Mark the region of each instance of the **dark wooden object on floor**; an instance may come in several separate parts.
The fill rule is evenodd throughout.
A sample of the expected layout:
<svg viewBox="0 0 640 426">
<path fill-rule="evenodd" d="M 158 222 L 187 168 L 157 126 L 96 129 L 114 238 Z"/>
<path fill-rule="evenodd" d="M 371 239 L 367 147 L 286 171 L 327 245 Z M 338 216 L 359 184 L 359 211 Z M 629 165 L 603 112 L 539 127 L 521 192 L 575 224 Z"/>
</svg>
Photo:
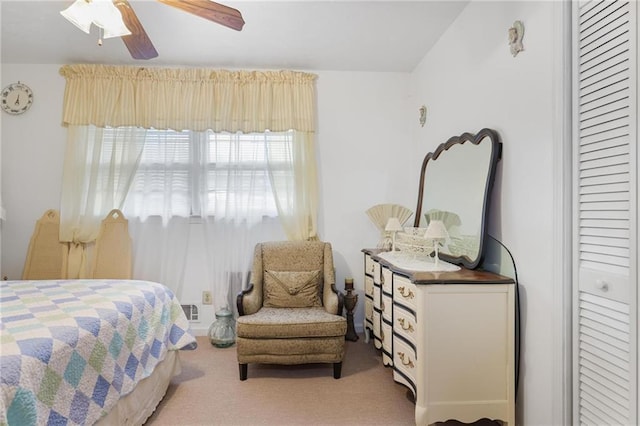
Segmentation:
<svg viewBox="0 0 640 426">
<path fill-rule="evenodd" d="M 347 331 L 345 337 L 346 340 L 353 341 L 357 341 L 359 337 L 356 332 L 354 325 L 353 312 L 357 303 L 358 295 L 353 293 L 354 287 L 352 278 L 345 278 L 345 289 L 346 293 L 344 297 L 344 305 L 346 309 L 347 327 Z"/>
</svg>

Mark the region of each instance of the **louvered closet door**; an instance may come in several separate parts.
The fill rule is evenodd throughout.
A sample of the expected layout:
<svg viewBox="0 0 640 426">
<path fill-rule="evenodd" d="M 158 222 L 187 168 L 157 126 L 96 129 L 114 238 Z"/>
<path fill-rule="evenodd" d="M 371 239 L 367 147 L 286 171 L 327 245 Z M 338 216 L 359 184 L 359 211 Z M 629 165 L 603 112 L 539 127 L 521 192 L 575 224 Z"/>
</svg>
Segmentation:
<svg viewBox="0 0 640 426">
<path fill-rule="evenodd" d="M 574 424 L 629 425 L 638 423 L 637 361 L 637 185 L 638 177 L 637 142 L 637 2 L 609 1 L 590 1 L 575 4 L 574 20 L 577 24 L 575 78 L 576 131 L 574 166 L 575 171 L 574 282 L 574 368 Z"/>
</svg>

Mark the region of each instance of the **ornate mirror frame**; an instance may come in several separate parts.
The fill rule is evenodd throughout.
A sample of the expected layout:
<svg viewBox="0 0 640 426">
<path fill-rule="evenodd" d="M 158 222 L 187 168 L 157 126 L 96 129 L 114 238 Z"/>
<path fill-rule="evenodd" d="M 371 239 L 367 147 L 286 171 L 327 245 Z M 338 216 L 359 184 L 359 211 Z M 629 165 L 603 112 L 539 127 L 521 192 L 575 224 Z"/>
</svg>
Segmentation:
<svg viewBox="0 0 640 426">
<path fill-rule="evenodd" d="M 440 258 L 451 263 L 464 266 L 469 269 L 475 269 L 482 261 L 488 213 L 497 164 L 501 157 L 502 145 L 496 132 L 485 127 L 476 134 L 466 133 L 452 137 L 446 142 L 438 146 L 436 150 L 427 154 L 423 161 L 421 170 L 417 206 L 414 221 L 414 227 L 426 227 L 429 220 L 443 217 L 450 234 L 455 233 L 466 224 L 471 224 L 471 231 L 467 230 L 450 239 L 451 246 L 445 245 L 440 252 Z M 465 206 L 461 211 L 453 212 L 432 203 L 440 203 L 432 200 L 447 200 L 446 204 Z"/>
</svg>

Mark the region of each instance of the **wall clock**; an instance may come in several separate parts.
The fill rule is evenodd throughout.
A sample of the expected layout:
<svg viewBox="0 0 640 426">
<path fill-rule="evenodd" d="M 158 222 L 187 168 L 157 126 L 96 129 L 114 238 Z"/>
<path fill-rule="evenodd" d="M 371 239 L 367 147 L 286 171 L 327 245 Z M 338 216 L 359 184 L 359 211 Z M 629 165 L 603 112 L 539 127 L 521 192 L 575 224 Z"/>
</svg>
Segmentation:
<svg viewBox="0 0 640 426">
<path fill-rule="evenodd" d="M 7 86 L 2 90 L 0 98 L 0 105 L 5 112 L 15 115 L 21 114 L 27 111 L 31 106 L 33 102 L 33 92 L 28 86 L 20 82 L 14 83 Z"/>
</svg>

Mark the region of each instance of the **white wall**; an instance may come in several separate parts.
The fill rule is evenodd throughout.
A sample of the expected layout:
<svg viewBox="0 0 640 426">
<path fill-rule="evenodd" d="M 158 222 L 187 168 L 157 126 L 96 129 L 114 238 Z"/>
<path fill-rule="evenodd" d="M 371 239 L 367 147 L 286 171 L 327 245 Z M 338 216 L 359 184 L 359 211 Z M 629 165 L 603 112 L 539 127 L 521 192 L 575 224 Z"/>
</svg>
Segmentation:
<svg viewBox="0 0 640 426">
<path fill-rule="evenodd" d="M 360 297 L 356 313 L 356 324 L 361 330 L 364 310 L 362 248 L 375 246 L 380 235 L 364 211 L 377 203 L 395 202 L 415 208 L 419 170 L 407 170 L 401 161 L 389 161 L 402 158 L 410 150 L 411 137 L 405 112 L 409 75 L 404 73 L 317 72 L 318 120 L 317 151 L 318 155 L 320 195 L 319 230 L 322 239 L 331 242 L 334 250 L 338 288 L 344 289 L 344 277 L 353 277 Z M 14 117 L 4 117 L 2 129 L 2 192 L 8 219 L 3 223 L 2 256 L 3 273 L 11 279 L 20 279 L 29 242 L 36 220 L 49 208 L 59 208 L 63 160 L 66 132 L 61 125 L 62 103 L 65 82 L 58 72 L 60 65 L 28 65 L 2 64 L 2 85 L 19 80 L 29 85 L 34 91 L 34 104 L 26 114 Z M 209 287 L 199 279 L 200 271 L 187 271 L 184 284 L 185 303 L 200 303 L 200 292 Z M 214 316 L 213 306 L 201 306 L 201 322 L 193 326 L 196 333 L 205 333 Z"/>
<path fill-rule="evenodd" d="M 318 93 L 319 126 L 318 141 L 321 190 L 320 234 L 323 239 L 332 243 L 337 271 L 336 281 L 339 288 L 344 288 L 344 278 L 353 276 L 356 288 L 363 290 L 363 248 L 375 248 L 381 235 L 365 212 L 371 206 L 382 203 L 397 203 L 415 210 L 420 169 L 407 169 L 404 162 L 411 145 L 411 135 L 408 124 L 408 115 L 406 110 L 408 74 L 370 73 L 321 72 L 317 83 Z M 362 326 L 364 295 L 360 294 L 358 308 L 357 324 Z"/>
<path fill-rule="evenodd" d="M 423 102 L 429 110 L 425 128 L 413 127 L 415 157 L 451 137 L 466 131 L 475 132 L 484 127 L 494 128 L 503 140 L 503 157 L 497 174 L 489 232 L 505 243 L 514 256 L 521 286 L 522 330 L 523 340 L 520 383 L 517 408 L 519 424 L 532 425 L 552 425 L 553 387 L 552 367 L 554 355 L 553 337 L 554 327 L 550 310 L 553 306 L 554 283 L 551 243 L 555 240 L 552 231 L 554 182 L 552 169 L 554 149 L 563 142 L 554 140 L 553 52 L 554 2 L 497 2 L 475 1 L 466 8 L 412 74 L 412 104 L 417 109 Z M 522 20 L 525 26 L 524 51 L 514 58 L 510 53 L 506 32 L 515 20 Z"/>
<path fill-rule="evenodd" d="M 64 78 L 58 74 L 59 65 L 14 65 L 2 64 L 2 88 L 13 82 L 20 81 L 28 85 L 34 92 L 34 103 L 26 113 L 16 116 L 10 116 L 3 113 L 2 124 L 2 195 L 7 219 L 2 225 L 2 273 L 10 279 L 20 279 L 30 238 L 36 221 L 49 208 L 59 208 L 62 174 L 62 167 L 66 132 L 61 126 L 62 101 L 64 89 Z"/>
</svg>

